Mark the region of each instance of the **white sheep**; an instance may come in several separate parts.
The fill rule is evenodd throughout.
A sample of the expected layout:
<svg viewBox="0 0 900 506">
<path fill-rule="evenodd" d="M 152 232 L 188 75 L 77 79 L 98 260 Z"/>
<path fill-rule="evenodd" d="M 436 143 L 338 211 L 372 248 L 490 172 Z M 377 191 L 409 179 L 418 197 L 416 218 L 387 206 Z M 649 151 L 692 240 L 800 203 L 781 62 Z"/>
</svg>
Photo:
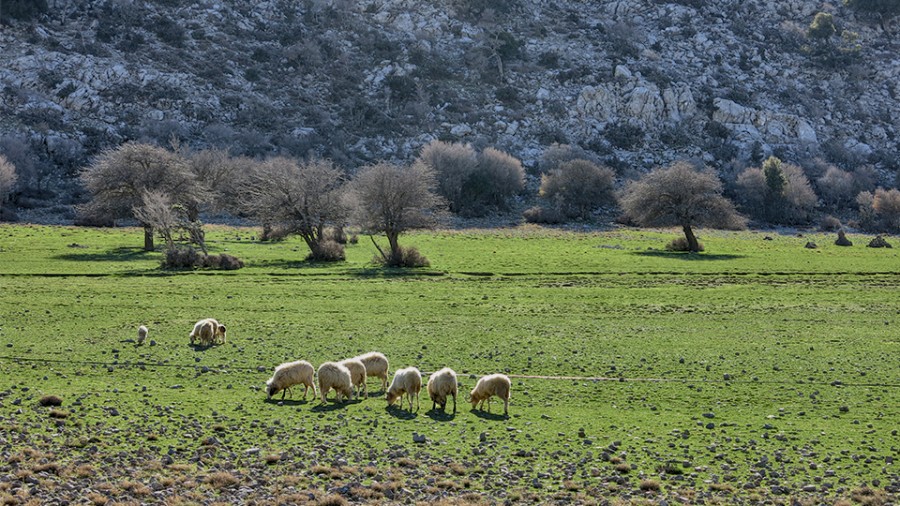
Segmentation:
<svg viewBox="0 0 900 506">
<path fill-rule="evenodd" d="M 354 358 L 342 360 L 340 364 L 345 366 L 351 372 L 351 381 L 358 400 L 361 391 L 365 393 L 365 398 L 368 398 L 368 394 L 366 382 L 367 374 L 367 370 L 364 364 L 359 360 Z"/>
<path fill-rule="evenodd" d="M 506 375 L 500 374 L 492 374 L 480 378 L 468 397 L 474 410 L 477 404 L 481 403 L 482 409 L 486 400 L 488 407 L 488 413 L 490 410 L 490 397 L 496 396 L 504 401 L 504 414 L 508 416 L 508 405 L 510 397 L 511 384 L 510 380 Z"/>
<path fill-rule="evenodd" d="M 293 361 L 276 366 L 273 376 L 266 383 L 266 388 L 267 398 L 270 399 L 281 390 L 283 400 L 286 392 L 290 391 L 292 397 L 291 387 L 300 384 L 304 385 L 304 395 L 303 399 L 306 400 L 307 394 L 309 389 L 313 389 L 314 399 L 316 396 L 316 392 L 314 384 L 314 368 L 310 363 L 304 360 Z"/>
<path fill-rule="evenodd" d="M 148 334 L 148 329 L 145 325 L 141 325 L 138 327 L 137 344 L 143 344 Z"/>
<path fill-rule="evenodd" d="M 197 322 L 189 335 L 191 345 L 198 341 L 200 345 L 207 346 L 221 342 L 223 345 L 226 341 L 226 330 L 225 326 L 218 323 L 218 321 L 212 318 L 207 318 Z"/>
<path fill-rule="evenodd" d="M 321 395 L 322 403 L 326 403 L 326 397 L 330 390 L 334 389 L 336 393 L 336 402 L 341 402 L 342 395 L 349 401 L 352 396 L 352 386 L 351 373 L 347 367 L 335 362 L 325 362 L 319 366 L 318 371 L 319 390 Z"/>
<path fill-rule="evenodd" d="M 431 375 L 428 381 L 426 389 L 430 398 L 433 402 L 432 411 L 437 404 L 443 412 L 446 408 L 447 398 L 450 394 L 453 398 L 453 412 L 456 413 L 456 400 L 458 392 L 458 384 L 456 372 L 449 368 L 444 368 Z"/>
<path fill-rule="evenodd" d="M 409 411 L 412 412 L 413 396 L 415 394 L 416 406 L 417 412 L 419 408 L 419 395 L 422 385 L 421 373 L 416 367 L 408 367 L 396 371 L 390 386 L 387 391 L 386 399 L 390 407 L 399 397 L 402 408 L 404 394 L 408 396 L 409 404 Z"/>
<path fill-rule="evenodd" d="M 366 369 L 366 373 L 367 377 L 377 377 L 381 379 L 382 385 L 382 391 L 386 390 L 388 382 L 388 376 L 389 364 L 387 359 L 382 353 L 376 352 L 370 352 L 356 357 L 354 357 L 363 363 Z"/>
</svg>

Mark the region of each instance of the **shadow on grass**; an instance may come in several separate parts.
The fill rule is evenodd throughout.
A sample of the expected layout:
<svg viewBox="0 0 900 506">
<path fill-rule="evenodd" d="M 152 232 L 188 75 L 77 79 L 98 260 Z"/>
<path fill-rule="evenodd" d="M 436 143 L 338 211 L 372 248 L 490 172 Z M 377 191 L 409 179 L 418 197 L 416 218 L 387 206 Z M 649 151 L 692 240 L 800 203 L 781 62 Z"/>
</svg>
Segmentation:
<svg viewBox="0 0 900 506">
<path fill-rule="evenodd" d="M 289 398 L 285 399 L 280 399 L 276 394 L 275 398 L 267 399 L 263 402 L 270 404 L 289 406 L 300 406 L 307 405 L 315 401 L 317 399 L 313 398 L 312 400 L 294 399 Z"/>
<path fill-rule="evenodd" d="M 330 412 L 338 410 L 344 409 L 352 403 L 357 402 L 358 401 L 353 401 L 335 402 L 333 401 L 329 403 L 323 404 L 321 402 L 312 408 L 311 411 L 316 412 Z"/>
<path fill-rule="evenodd" d="M 744 255 L 724 254 L 715 254 L 667 251 L 653 250 L 649 251 L 633 252 L 633 255 L 649 257 L 663 258 L 687 261 L 724 261 L 744 258 Z"/>
<path fill-rule="evenodd" d="M 100 252 L 69 253 L 58 255 L 52 258 L 61 260 L 74 261 L 98 262 L 103 261 L 127 262 L 150 257 L 157 253 L 153 251 L 146 251 L 140 247 L 118 247 L 112 249 Z"/>
<path fill-rule="evenodd" d="M 481 410 L 472 408 L 471 413 L 480 418 L 487 420 L 491 420 L 498 421 L 510 419 L 508 415 L 500 413 L 501 414 L 496 414 Z"/>
<path fill-rule="evenodd" d="M 404 420 L 411 420 L 417 418 L 418 414 L 415 412 L 411 412 L 394 405 L 386 406 L 386 412 L 390 415 L 396 418 Z"/>
<path fill-rule="evenodd" d="M 456 412 L 448 413 L 438 408 L 433 408 L 425 413 L 428 417 L 435 421 L 450 421 L 454 420 L 456 416 Z"/>
</svg>

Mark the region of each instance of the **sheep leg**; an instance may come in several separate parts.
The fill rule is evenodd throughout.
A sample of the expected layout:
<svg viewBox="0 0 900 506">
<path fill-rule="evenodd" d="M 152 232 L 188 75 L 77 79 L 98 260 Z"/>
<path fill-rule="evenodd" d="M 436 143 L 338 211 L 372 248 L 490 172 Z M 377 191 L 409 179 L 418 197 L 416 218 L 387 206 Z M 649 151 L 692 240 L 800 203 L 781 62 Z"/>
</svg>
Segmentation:
<svg viewBox="0 0 900 506">
<path fill-rule="evenodd" d="M 504 400 L 504 415 L 508 415 L 508 406 L 509 400 L 510 399 L 506 398 Z"/>
<path fill-rule="evenodd" d="M 419 397 L 420 392 L 416 392 L 415 400 L 416 402 L 416 412 L 418 412 L 420 408 Z"/>
<path fill-rule="evenodd" d="M 453 413 L 455 414 L 457 409 L 456 398 L 456 394 L 453 394 Z"/>
</svg>

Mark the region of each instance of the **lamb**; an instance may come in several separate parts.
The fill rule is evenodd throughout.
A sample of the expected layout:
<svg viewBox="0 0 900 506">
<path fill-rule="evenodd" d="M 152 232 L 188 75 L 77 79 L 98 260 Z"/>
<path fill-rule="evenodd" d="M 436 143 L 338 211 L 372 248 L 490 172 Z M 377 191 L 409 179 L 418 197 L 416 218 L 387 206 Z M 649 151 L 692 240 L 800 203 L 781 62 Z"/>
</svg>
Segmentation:
<svg viewBox="0 0 900 506">
<path fill-rule="evenodd" d="M 319 366 L 318 371 L 319 390 L 320 392 L 322 403 L 326 403 L 326 397 L 330 390 L 334 389 L 336 393 L 336 402 L 341 402 L 342 396 L 348 400 L 351 399 L 353 390 L 350 370 L 345 366 L 335 362 L 325 362 Z"/>
<path fill-rule="evenodd" d="M 365 393 L 365 398 L 368 398 L 368 394 L 366 382 L 367 374 L 367 370 L 364 364 L 360 360 L 353 358 L 341 361 L 340 364 L 345 366 L 351 372 L 351 382 L 354 387 L 357 399 L 358 399 L 361 391 Z"/>
<path fill-rule="evenodd" d="M 316 393 L 314 382 L 314 368 L 309 362 L 302 360 L 292 362 L 284 363 L 276 367 L 273 375 L 266 383 L 266 388 L 267 398 L 270 399 L 281 390 L 283 400 L 286 392 L 290 391 L 292 386 L 304 384 L 304 395 L 303 399 L 306 400 L 308 390 L 312 388 L 315 399 Z"/>
<path fill-rule="evenodd" d="M 386 391 L 388 380 L 388 376 L 389 364 L 387 358 L 382 354 L 378 352 L 370 352 L 356 357 L 354 357 L 363 363 L 366 369 L 366 373 L 367 377 L 377 377 L 381 379 L 382 385 L 382 391 Z"/>
<path fill-rule="evenodd" d="M 490 398 L 495 395 L 504 401 L 504 414 L 508 416 L 508 405 L 510 397 L 511 383 L 508 376 L 501 374 L 492 374 L 480 378 L 475 387 L 468 396 L 474 410 L 479 401 L 483 409 L 484 402 L 487 401 L 488 407 L 488 413 L 490 410 Z"/>
<path fill-rule="evenodd" d="M 431 375 L 427 384 L 427 391 L 429 396 L 433 402 L 432 410 L 435 410 L 435 405 L 439 405 L 441 410 L 445 412 L 448 395 L 452 395 L 454 403 L 453 406 L 453 413 L 456 413 L 456 400 L 458 389 L 457 375 L 451 368 L 444 368 Z"/>
<path fill-rule="evenodd" d="M 226 341 L 226 327 L 219 324 L 214 318 L 207 318 L 197 322 L 189 335 L 190 341 L 192 345 L 198 340 L 200 345 L 207 346 L 221 342 L 223 345 Z M 218 338 L 222 338 L 220 342 Z"/>
<path fill-rule="evenodd" d="M 144 325 L 140 325 L 138 329 L 137 342 L 137 344 L 142 345 L 145 340 L 148 334 L 148 328 Z"/>
<path fill-rule="evenodd" d="M 409 401 L 409 411 L 412 412 L 413 396 L 415 394 L 417 412 L 419 408 L 419 395 L 422 385 L 421 373 L 416 367 L 408 367 L 396 371 L 390 386 L 387 391 L 386 399 L 390 407 L 399 397 L 401 408 L 403 403 L 402 395 L 407 394 Z"/>
</svg>

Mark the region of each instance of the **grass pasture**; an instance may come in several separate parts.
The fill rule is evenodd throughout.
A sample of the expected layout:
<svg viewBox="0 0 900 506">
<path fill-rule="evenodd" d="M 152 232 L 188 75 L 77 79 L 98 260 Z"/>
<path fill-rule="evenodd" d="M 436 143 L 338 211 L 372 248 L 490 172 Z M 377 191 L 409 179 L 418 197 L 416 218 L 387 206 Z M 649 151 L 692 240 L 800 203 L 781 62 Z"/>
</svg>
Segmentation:
<svg viewBox="0 0 900 506">
<path fill-rule="evenodd" d="M 375 250 L 367 236 L 347 249 L 347 262 L 338 265 L 306 264 L 302 242 L 258 243 L 255 230 L 213 227 L 207 232 L 212 252 L 234 254 L 247 263 L 239 272 L 160 272 L 161 252 L 144 253 L 140 230 L 0 225 L 0 504 L 52 502 L 202 504 L 487 503 L 632 504 L 896 504 L 900 482 L 900 260 L 896 249 L 866 249 L 867 237 L 851 236 L 853 248 L 834 247 L 832 237 L 702 231 L 706 254 L 688 255 L 661 251 L 674 232 L 627 229 L 579 233 L 534 228 L 445 231 L 401 237 L 401 244 L 415 246 L 432 261 L 429 269 L 387 272 L 369 264 Z M 503 371 L 513 378 L 509 418 L 495 400 L 491 413 L 473 411 L 461 395 L 456 415 L 434 412 L 424 391 L 418 413 L 387 407 L 376 381 L 369 381 L 370 399 L 343 405 L 291 398 L 266 401 L 262 386 L 277 363 L 303 358 L 315 364 L 372 350 L 384 351 L 394 369 L 412 364 L 427 372 L 449 365 L 460 375 L 461 393 L 472 388 L 478 375 Z M 214 315 L 229 328 L 227 345 L 192 349 L 186 337 L 195 320 Z M 150 327 L 148 342 L 139 347 L 134 341 L 139 323 Z M 60 406 L 40 405 L 51 394 L 63 400 Z M 820 246 L 813 251 L 802 246 L 810 239 Z"/>
</svg>

